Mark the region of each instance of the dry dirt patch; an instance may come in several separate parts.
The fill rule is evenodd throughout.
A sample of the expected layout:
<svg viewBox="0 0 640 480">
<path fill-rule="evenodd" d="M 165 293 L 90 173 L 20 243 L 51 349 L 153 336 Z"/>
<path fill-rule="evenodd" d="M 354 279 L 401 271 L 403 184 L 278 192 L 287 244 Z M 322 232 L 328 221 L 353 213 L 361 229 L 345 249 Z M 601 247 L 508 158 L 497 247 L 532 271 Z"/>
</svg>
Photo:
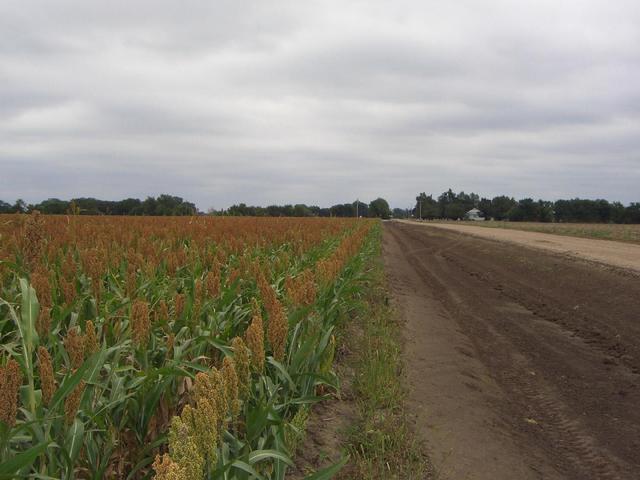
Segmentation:
<svg viewBox="0 0 640 480">
<path fill-rule="evenodd" d="M 505 242 L 460 233 L 451 229 L 393 222 L 385 225 L 385 260 L 394 296 L 407 321 L 405 357 L 410 385 L 410 410 L 415 414 L 415 431 L 429 444 L 429 453 L 442 479 L 635 479 L 640 468 L 640 409 L 640 285 L 637 275 L 567 256 L 565 251 L 556 253 L 544 248 L 525 248 L 513 241 Z"/>
<path fill-rule="evenodd" d="M 489 239 L 513 243 L 525 246 L 549 251 L 634 271 L 640 272 L 640 245 L 606 240 L 598 240 L 511 229 L 489 228 L 467 225 L 458 225 L 454 223 L 406 222 L 415 225 L 420 225 L 426 228 L 434 228 L 445 229 Z"/>
</svg>

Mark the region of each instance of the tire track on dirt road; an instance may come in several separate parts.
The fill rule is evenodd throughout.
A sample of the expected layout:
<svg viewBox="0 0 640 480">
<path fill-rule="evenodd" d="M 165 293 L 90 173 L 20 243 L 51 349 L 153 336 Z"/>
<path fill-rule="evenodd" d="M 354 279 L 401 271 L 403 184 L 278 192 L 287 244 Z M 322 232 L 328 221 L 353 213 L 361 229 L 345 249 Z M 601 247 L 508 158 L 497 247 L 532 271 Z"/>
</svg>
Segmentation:
<svg viewBox="0 0 640 480">
<path fill-rule="evenodd" d="M 640 463 L 636 453 L 640 444 L 640 431 L 638 362 L 640 287 L 629 277 L 542 252 L 445 231 L 408 225 L 387 224 L 385 231 L 387 265 L 392 277 L 412 278 L 417 285 L 413 292 L 437 301 L 446 321 L 453 323 L 467 341 L 462 351 L 459 345 L 439 345 L 458 357 L 447 360 L 462 363 L 470 356 L 479 360 L 496 386 L 486 400 L 497 420 L 488 433 L 501 441 L 508 438 L 516 446 L 509 453 L 513 458 L 506 463 L 521 462 L 528 465 L 529 478 L 612 479 L 636 478 Z M 468 388 L 481 403 L 483 384 L 474 380 L 472 374 Z M 482 465 L 477 473 L 467 478 L 517 478 L 506 476 L 482 476 Z M 424 369 L 429 357 L 429 352 L 418 352 L 422 359 L 418 364 Z M 419 425 L 429 443 L 431 433 L 427 424 Z M 469 393 L 455 390 L 451 396 L 463 396 Z M 407 368 L 411 377 L 412 359 L 407 358 Z M 452 371 L 451 375 L 465 376 L 461 371 Z M 409 301 L 406 291 L 400 301 Z M 427 402 L 437 402 L 437 398 L 427 398 Z M 413 277 L 403 270 L 412 269 Z"/>
</svg>

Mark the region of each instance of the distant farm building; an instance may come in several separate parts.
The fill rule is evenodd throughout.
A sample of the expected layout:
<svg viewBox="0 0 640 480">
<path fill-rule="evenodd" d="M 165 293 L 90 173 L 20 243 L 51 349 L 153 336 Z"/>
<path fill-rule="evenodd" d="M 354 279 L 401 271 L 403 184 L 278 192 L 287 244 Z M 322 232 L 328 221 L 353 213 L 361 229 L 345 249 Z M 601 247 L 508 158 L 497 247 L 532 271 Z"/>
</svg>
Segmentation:
<svg viewBox="0 0 640 480">
<path fill-rule="evenodd" d="M 474 208 L 465 213 L 464 220 L 479 221 L 483 221 L 484 219 L 483 213 L 478 209 Z"/>
</svg>

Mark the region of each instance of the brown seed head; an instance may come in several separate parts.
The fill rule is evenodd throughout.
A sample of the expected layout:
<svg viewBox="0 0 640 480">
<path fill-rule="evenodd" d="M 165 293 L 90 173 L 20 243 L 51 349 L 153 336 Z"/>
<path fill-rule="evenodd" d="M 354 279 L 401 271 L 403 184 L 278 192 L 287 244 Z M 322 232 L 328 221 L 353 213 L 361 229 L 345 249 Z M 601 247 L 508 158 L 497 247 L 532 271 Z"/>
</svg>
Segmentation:
<svg viewBox="0 0 640 480">
<path fill-rule="evenodd" d="M 32 287 L 35 289 L 39 304 L 42 310 L 43 309 L 51 308 L 52 302 L 51 286 L 50 284 L 49 275 L 43 271 L 37 271 L 32 273 L 30 277 Z"/>
<path fill-rule="evenodd" d="M 254 314 L 252 321 L 246 332 L 246 343 L 251 353 L 251 360 L 253 368 L 258 372 L 262 372 L 264 368 L 265 353 L 264 346 L 264 331 L 262 317 L 260 314 Z"/>
<path fill-rule="evenodd" d="M 36 329 L 39 337 L 42 339 L 46 338 L 49 335 L 51 327 L 51 319 L 50 315 L 51 309 L 46 307 L 40 309 L 39 315 L 36 324 Z"/>
<path fill-rule="evenodd" d="M 196 375 L 194 389 L 194 397 L 196 401 L 205 400 L 209 402 L 211 407 L 215 409 L 215 416 L 210 418 L 216 418 L 216 425 L 217 432 L 221 435 L 226 424 L 228 413 L 228 404 L 223 376 L 217 369 L 212 368 L 208 373 L 201 372 Z"/>
<path fill-rule="evenodd" d="M 85 350 L 88 355 L 91 355 L 99 350 L 99 344 L 98 335 L 95 327 L 93 321 L 88 320 L 85 326 L 86 330 L 85 339 Z"/>
<path fill-rule="evenodd" d="M 236 268 L 230 271 L 228 279 L 227 284 L 229 286 L 233 284 L 240 276 L 240 270 Z"/>
<path fill-rule="evenodd" d="M 45 246 L 45 240 L 44 221 L 39 211 L 35 210 L 27 217 L 24 225 L 23 242 L 23 256 L 26 263 L 29 268 L 34 269 L 39 261 Z"/>
<path fill-rule="evenodd" d="M 177 319 L 181 317 L 182 317 L 184 311 L 185 305 L 185 295 L 180 293 L 177 293 L 174 297 L 174 301 L 175 315 Z"/>
<path fill-rule="evenodd" d="M 64 407 L 65 413 L 65 418 L 67 425 L 71 425 L 75 418 L 79 408 L 80 404 L 86 385 L 85 381 L 81 380 L 79 384 L 75 388 L 67 397 L 65 401 Z"/>
<path fill-rule="evenodd" d="M 238 377 L 235 366 L 235 363 L 233 359 L 229 357 L 224 357 L 221 373 L 225 390 L 225 394 L 228 405 L 228 409 L 233 419 L 237 418 L 240 412 L 239 390 Z"/>
<path fill-rule="evenodd" d="M 148 344 L 150 328 L 149 309 L 148 303 L 141 299 L 134 301 L 132 306 L 131 315 L 132 335 L 134 343 L 137 347 L 145 348 Z"/>
<path fill-rule="evenodd" d="M 10 427 L 14 426 L 17 418 L 19 389 L 22 383 L 22 373 L 18 364 L 15 360 L 10 359 L 5 367 L 0 366 L 0 421 L 2 421 Z"/>
<path fill-rule="evenodd" d="M 39 345 L 38 350 L 39 370 L 43 404 L 48 406 L 51 399 L 55 391 L 55 381 L 53 367 L 51 357 L 49 353 L 45 347 Z"/>
<path fill-rule="evenodd" d="M 219 272 L 209 272 L 205 280 L 205 286 L 207 295 L 210 299 L 217 298 L 220 292 L 220 277 Z"/>
<path fill-rule="evenodd" d="M 156 473 L 155 478 L 157 480 L 190 480 L 187 476 L 186 470 L 173 461 L 168 454 L 164 454 L 163 456 L 157 455 L 153 464 L 153 469 Z"/>
<path fill-rule="evenodd" d="M 256 280 L 261 293 L 261 298 L 267 312 L 270 312 L 273 308 L 274 303 L 277 302 L 277 297 L 275 292 L 271 285 L 268 282 L 262 270 L 257 272 L 257 276 Z"/>
<path fill-rule="evenodd" d="M 126 286 L 127 294 L 131 297 L 135 296 L 137 288 L 137 275 L 136 271 L 130 266 L 127 273 L 126 280 Z"/>
<path fill-rule="evenodd" d="M 201 398 L 197 400 L 196 408 L 194 411 L 194 430 L 196 443 L 202 457 L 206 458 L 211 462 L 215 462 L 216 456 L 216 450 L 219 433 L 217 429 L 219 424 L 218 410 L 212 401 L 206 398 Z"/>
<path fill-rule="evenodd" d="M 65 304 L 68 306 L 72 305 L 75 299 L 76 295 L 76 287 L 75 280 L 67 280 L 63 278 L 60 282 L 60 285 L 64 299 Z"/>
<path fill-rule="evenodd" d="M 169 445 L 170 455 L 174 462 L 184 470 L 188 479 L 199 479 L 203 477 L 203 472 L 205 460 L 202 456 L 196 442 L 195 426 L 193 420 L 193 409 L 187 404 L 180 416 L 174 416 L 171 421 L 171 426 L 169 432 Z"/>
<path fill-rule="evenodd" d="M 194 297 L 195 301 L 202 300 L 204 296 L 204 292 L 203 283 L 201 280 L 196 280 L 195 282 Z"/>
<path fill-rule="evenodd" d="M 249 390 L 250 378 L 250 353 L 245 343 L 241 337 L 236 337 L 232 340 L 231 345 L 234 351 L 234 359 L 235 367 L 238 379 L 239 393 L 244 399 Z"/>
<path fill-rule="evenodd" d="M 273 353 L 275 359 L 279 361 L 283 360 L 287 342 L 288 330 L 288 321 L 285 313 L 284 308 L 280 302 L 276 300 L 272 307 L 268 331 L 268 337 Z"/>
<path fill-rule="evenodd" d="M 256 298 L 254 296 L 251 300 L 251 304 L 252 316 L 261 315 L 262 311 L 260 306 Z"/>
<path fill-rule="evenodd" d="M 84 361 L 85 344 L 83 336 L 79 334 L 76 328 L 73 328 L 68 331 L 64 341 L 64 345 L 70 360 L 72 369 L 76 369 L 80 367 Z"/>
<path fill-rule="evenodd" d="M 316 289 L 313 272 L 307 269 L 295 277 L 287 277 L 285 281 L 285 288 L 292 303 L 302 306 L 308 306 L 314 303 L 316 298 Z"/>
</svg>

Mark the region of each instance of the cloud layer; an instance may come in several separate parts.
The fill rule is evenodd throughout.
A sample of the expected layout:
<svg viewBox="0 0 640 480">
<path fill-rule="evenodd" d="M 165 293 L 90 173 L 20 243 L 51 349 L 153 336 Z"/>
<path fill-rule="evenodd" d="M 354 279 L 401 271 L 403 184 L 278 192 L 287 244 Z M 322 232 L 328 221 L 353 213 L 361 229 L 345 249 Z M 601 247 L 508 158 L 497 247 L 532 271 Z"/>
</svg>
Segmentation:
<svg viewBox="0 0 640 480">
<path fill-rule="evenodd" d="M 518 2 L 508 0 L 303 2 L 226 1 L 44 2 L 7 0 L 0 3 L 0 199 L 93 196 L 105 198 L 140 197 L 166 192 L 194 200 L 200 208 L 223 207 L 241 201 L 258 204 L 307 202 L 323 205 L 384 195 L 394 206 L 408 206 L 418 191 L 438 193 L 449 187 L 491 195 L 505 193 L 521 197 L 600 197 L 627 202 L 640 200 L 640 4 L 634 0 L 590 0 Z"/>
</svg>

